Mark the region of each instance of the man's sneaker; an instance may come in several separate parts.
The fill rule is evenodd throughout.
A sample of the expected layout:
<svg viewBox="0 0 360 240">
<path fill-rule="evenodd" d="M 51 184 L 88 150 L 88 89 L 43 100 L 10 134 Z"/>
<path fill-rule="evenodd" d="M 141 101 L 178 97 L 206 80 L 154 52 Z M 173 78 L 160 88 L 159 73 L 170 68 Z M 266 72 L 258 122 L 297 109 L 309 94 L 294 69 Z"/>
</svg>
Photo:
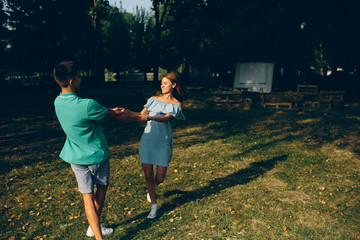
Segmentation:
<svg viewBox="0 0 360 240">
<path fill-rule="evenodd" d="M 156 218 L 158 209 L 158 204 L 156 203 L 157 204 L 152 204 L 151 210 L 147 217 L 147 218 L 152 219 Z"/>
<path fill-rule="evenodd" d="M 150 202 L 151 202 L 151 199 L 149 193 L 147 193 L 147 201 Z"/>
<path fill-rule="evenodd" d="M 109 235 L 113 233 L 113 229 L 111 228 L 107 228 L 103 226 L 100 224 L 101 231 L 103 236 L 105 235 Z M 86 236 L 90 237 L 94 237 L 94 234 L 90 226 L 89 226 L 86 233 Z"/>
</svg>

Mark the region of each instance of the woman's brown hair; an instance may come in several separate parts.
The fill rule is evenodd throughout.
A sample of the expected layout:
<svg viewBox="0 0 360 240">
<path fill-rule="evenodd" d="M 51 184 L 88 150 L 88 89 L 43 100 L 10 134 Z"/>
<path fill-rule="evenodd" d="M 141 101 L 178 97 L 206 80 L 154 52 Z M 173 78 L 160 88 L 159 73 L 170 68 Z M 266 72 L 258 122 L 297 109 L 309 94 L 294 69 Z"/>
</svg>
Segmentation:
<svg viewBox="0 0 360 240">
<path fill-rule="evenodd" d="M 181 102 L 183 101 L 183 93 L 181 89 L 181 87 L 179 81 L 179 75 L 177 73 L 173 72 L 168 72 L 161 78 L 166 78 L 170 80 L 172 84 L 176 83 L 175 91 L 173 91 L 173 94 L 176 99 Z"/>
</svg>

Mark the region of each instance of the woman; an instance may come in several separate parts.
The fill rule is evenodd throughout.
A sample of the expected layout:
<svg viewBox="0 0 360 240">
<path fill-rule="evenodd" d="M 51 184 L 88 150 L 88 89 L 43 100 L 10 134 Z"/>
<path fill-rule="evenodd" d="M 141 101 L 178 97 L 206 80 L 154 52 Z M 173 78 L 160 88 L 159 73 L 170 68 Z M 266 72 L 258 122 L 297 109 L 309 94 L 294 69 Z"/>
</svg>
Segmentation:
<svg viewBox="0 0 360 240">
<path fill-rule="evenodd" d="M 171 160 L 173 149 L 173 137 L 172 132 L 174 125 L 176 119 L 185 120 L 181 107 L 182 93 L 178 78 L 178 74 L 171 72 L 165 74 L 162 78 L 161 86 L 162 96 L 154 96 L 148 99 L 148 100 L 140 114 L 147 115 L 147 123 L 140 141 L 140 161 L 142 165 L 145 177 L 146 184 L 148 192 L 147 197 L 148 201 L 152 203 L 151 210 L 147 218 L 154 219 L 157 215 L 158 207 L 156 195 L 156 186 L 163 182 L 167 171 L 168 166 Z M 154 166 L 157 166 L 155 177 L 154 175 Z"/>
</svg>

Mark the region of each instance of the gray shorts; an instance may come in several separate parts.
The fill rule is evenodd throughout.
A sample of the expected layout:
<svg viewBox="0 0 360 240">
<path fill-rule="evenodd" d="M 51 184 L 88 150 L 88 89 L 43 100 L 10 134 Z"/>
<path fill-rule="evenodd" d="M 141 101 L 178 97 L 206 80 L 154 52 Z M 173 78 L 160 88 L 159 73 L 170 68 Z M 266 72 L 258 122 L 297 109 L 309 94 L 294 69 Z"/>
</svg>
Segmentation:
<svg viewBox="0 0 360 240">
<path fill-rule="evenodd" d="M 71 164 L 72 169 L 75 174 L 77 180 L 79 191 L 82 193 L 93 193 L 94 191 L 94 184 L 100 185 L 107 186 L 109 182 L 110 169 L 110 165 L 109 160 L 96 164 L 88 165 L 83 165 Z"/>
</svg>

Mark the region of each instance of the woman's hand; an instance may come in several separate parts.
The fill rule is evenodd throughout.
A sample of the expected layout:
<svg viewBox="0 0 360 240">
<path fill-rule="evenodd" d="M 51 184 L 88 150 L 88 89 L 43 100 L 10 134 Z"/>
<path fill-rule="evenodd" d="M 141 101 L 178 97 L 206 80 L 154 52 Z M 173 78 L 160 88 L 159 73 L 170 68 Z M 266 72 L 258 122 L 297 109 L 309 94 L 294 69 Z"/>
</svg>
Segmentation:
<svg viewBox="0 0 360 240">
<path fill-rule="evenodd" d="M 145 116 L 149 116 L 149 112 L 145 107 L 140 113 L 140 114 Z"/>
</svg>

